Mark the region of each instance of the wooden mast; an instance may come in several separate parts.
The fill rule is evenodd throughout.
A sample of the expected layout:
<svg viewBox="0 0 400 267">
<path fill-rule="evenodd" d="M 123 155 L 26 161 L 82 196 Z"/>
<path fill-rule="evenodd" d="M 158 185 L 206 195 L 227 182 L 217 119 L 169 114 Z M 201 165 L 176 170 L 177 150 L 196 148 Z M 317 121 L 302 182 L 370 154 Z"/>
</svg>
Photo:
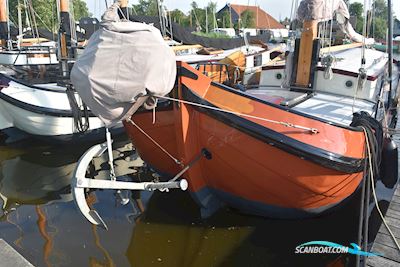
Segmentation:
<svg viewBox="0 0 400 267">
<path fill-rule="evenodd" d="M 2 47 L 6 47 L 7 45 L 9 31 L 8 30 L 8 17 L 7 4 L 7 0 L 0 0 L 0 44 Z"/>
<path fill-rule="evenodd" d="M 60 0 L 60 18 L 59 41 L 59 58 L 62 74 L 64 78 L 68 77 L 69 73 L 69 69 L 68 62 L 69 58 L 73 57 L 72 50 L 69 50 L 68 47 L 71 47 L 71 28 L 69 8 L 69 0 Z"/>
<path fill-rule="evenodd" d="M 120 10 L 119 15 L 122 20 L 122 18 L 129 19 L 128 4 L 128 0 L 120 0 Z"/>
<path fill-rule="evenodd" d="M 309 20 L 303 22 L 303 31 L 301 35 L 300 43 L 300 47 L 298 53 L 297 69 L 295 85 L 301 87 L 310 87 L 311 82 L 311 78 L 313 54 L 317 52 L 312 50 L 314 50 L 314 41 L 317 37 L 317 33 L 318 29 L 317 27 L 318 23 L 316 20 Z"/>
</svg>

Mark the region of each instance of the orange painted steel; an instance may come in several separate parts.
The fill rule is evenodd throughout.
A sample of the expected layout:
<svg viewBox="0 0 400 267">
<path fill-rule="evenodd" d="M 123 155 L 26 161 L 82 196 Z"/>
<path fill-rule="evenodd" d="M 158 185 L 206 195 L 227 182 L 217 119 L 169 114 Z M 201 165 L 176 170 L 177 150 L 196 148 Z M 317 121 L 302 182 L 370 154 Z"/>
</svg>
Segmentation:
<svg viewBox="0 0 400 267">
<path fill-rule="evenodd" d="M 212 155 L 211 161 L 203 158 L 184 175 L 189 182 L 189 191 L 198 192 L 206 187 L 250 201 L 280 208 L 292 208 L 305 211 L 312 210 L 316 211 L 336 205 L 356 191 L 363 177 L 362 172 L 346 173 L 329 168 L 295 155 L 268 143 L 255 138 L 203 112 L 191 105 L 174 102 L 172 110 L 157 112 L 157 122 L 153 125 L 151 112 L 133 115 L 132 119 L 159 143 L 182 162 L 187 164 L 199 154 L 202 148 L 206 148 Z M 364 159 L 364 136 L 361 132 L 332 125 L 287 111 L 228 91 L 211 84 L 211 80 L 182 62 L 183 67 L 198 75 L 198 80 L 180 76 L 176 95 L 182 99 L 182 86 L 184 85 L 197 95 L 218 107 L 233 111 L 280 121 L 284 121 L 312 128 L 318 128 L 319 134 L 313 134 L 306 131 L 287 127 L 253 119 L 248 120 L 299 141 L 305 144 L 347 157 L 358 159 Z M 144 160 L 161 172 L 175 175 L 181 168 L 146 137 L 132 126 L 125 124 L 127 132 Z"/>
</svg>

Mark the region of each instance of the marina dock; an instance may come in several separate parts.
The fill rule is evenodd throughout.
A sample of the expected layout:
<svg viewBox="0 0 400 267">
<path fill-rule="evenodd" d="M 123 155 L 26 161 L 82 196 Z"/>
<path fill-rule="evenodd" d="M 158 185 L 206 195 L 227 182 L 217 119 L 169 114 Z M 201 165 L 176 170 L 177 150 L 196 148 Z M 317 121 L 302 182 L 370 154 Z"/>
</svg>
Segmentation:
<svg viewBox="0 0 400 267">
<path fill-rule="evenodd" d="M 33 267 L 33 265 L 28 261 L 12 247 L 2 239 L 0 239 L 0 267 L 7 267 L 11 266 L 18 267 Z"/>
<path fill-rule="evenodd" d="M 368 257 L 366 266 L 371 267 L 385 266 L 386 267 L 395 267 L 400 266 L 400 253 L 397 249 L 395 244 L 388 232 L 384 224 L 382 224 L 377 235 L 372 247 L 371 251 L 382 254 L 384 256 L 372 257 Z M 388 210 L 386 214 L 385 219 L 390 228 L 397 239 L 400 239 L 400 187 L 399 184 L 391 202 Z"/>
</svg>

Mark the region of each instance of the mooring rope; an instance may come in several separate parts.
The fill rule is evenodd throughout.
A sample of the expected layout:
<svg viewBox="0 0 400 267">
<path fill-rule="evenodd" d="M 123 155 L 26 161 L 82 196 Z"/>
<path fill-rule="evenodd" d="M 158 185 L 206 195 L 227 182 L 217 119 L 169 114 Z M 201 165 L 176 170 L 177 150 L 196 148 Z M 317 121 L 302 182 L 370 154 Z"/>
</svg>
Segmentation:
<svg viewBox="0 0 400 267">
<path fill-rule="evenodd" d="M 364 132 L 366 140 L 366 142 L 368 157 L 369 170 L 371 179 L 371 184 L 374 201 L 376 205 L 377 210 L 384 224 L 395 244 L 398 250 L 399 252 L 400 250 L 400 246 L 395 236 L 387 223 L 381 210 L 378 201 L 375 186 L 374 171 L 373 169 L 372 156 L 370 144 L 370 141 L 365 127 L 361 126 Z"/>
<path fill-rule="evenodd" d="M 286 127 L 299 129 L 311 132 L 312 134 L 316 134 L 319 133 L 318 129 L 314 128 L 307 127 L 287 122 L 273 120 L 265 118 L 247 114 L 242 113 L 219 108 L 188 101 L 169 97 L 165 96 L 154 95 L 154 97 L 161 98 L 167 100 L 174 101 L 180 103 L 191 105 L 199 107 L 208 109 L 227 113 L 239 116 L 244 117 L 255 119 L 270 123 L 282 125 Z"/>
</svg>

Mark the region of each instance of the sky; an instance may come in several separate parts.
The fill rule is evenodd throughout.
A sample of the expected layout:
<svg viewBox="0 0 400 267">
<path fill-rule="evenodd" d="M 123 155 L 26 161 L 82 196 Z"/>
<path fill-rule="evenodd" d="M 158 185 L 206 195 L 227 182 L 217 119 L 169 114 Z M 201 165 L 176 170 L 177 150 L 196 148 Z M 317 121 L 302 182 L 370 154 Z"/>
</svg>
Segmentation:
<svg viewBox="0 0 400 267">
<path fill-rule="evenodd" d="M 278 20 L 283 19 L 286 17 L 290 17 L 290 13 L 292 2 L 292 0 L 233 0 L 229 1 L 223 0 L 212 0 L 217 3 L 217 10 L 223 7 L 228 2 L 232 4 L 258 5 L 271 15 Z M 190 4 L 193 0 L 164 0 L 164 3 L 168 10 L 179 9 L 186 13 L 190 10 Z M 104 12 L 105 8 L 105 1 L 109 3 L 113 2 L 112 0 L 86 0 L 88 6 L 91 13 L 98 17 Z M 400 0 L 392 0 L 393 6 L 393 10 L 397 17 L 400 17 Z M 200 8 L 201 7 L 205 7 L 210 0 L 196 0 Z M 136 4 L 139 0 L 129 0 L 129 4 Z M 364 3 L 364 0 L 352 0 L 351 2 L 357 1 L 363 3 Z M 366 2 L 370 2 L 369 0 Z"/>
</svg>

